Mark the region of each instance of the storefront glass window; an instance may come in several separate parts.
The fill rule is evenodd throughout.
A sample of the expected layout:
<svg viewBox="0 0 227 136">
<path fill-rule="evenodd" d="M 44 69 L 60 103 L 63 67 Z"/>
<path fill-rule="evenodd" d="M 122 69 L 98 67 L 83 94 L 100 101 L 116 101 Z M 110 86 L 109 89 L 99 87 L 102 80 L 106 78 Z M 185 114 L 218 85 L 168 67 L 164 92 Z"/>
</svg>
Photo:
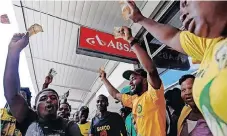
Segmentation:
<svg viewBox="0 0 227 136">
<path fill-rule="evenodd" d="M 193 73 L 198 69 L 199 65 L 197 64 L 192 64 L 191 62 L 191 58 L 189 58 L 191 68 L 190 66 L 190 69 L 188 71 L 172 70 L 168 70 L 168 71 L 161 75 L 161 79 L 163 83 L 165 88 L 166 88 L 171 85 L 177 82 L 178 82 L 179 78 L 184 75 L 186 74 L 190 74 Z"/>
</svg>

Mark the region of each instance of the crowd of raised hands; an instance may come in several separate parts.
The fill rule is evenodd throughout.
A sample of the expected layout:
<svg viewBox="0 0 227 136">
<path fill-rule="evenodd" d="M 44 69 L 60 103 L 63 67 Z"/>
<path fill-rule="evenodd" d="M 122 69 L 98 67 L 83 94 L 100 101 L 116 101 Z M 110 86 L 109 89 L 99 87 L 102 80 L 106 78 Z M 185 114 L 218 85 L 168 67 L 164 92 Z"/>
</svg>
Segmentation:
<svg viewBox="0 0 227 136">
<path fill-rule="evenodd" d="M 192 75 L 185 75 L 179 80 L 180 90 L 174 89 L 169 91 L 164 94 L 165 89 L 156 67 L 152 60 L 144 49 L 140 45 L 138 39 L 132 36 L 132 30 L 125 26 L 120 27 L 113 34 L 118 38 L 122 38 L 130 43 L 131 48 L 136 55 L 142 67 L 141 69 L 129 70 L 125 71 L 122 76 L 129 81 L 129 86 L 128 91 L 123 93 L 115 88 L 108 80 L 104 69 L 100 69 L 100 77 L 107 90 L 111 96 L 121 102 L 124 109 L 121 117 L 118 113 L 109 112 L 107 108 L 109 104 L 107 96 L 101 95 L 97 97 L 97 114 L 92 118 L 91 122 L 87 121 L 89 111 L 89 107 L 83 106 L 75 115 L 75 120 L 69 119 L 71 108 L 66 99 L 61 101 L 57 92 L 47 86 L 52 83 L 53 77 L 49 74 L 46 78 L 42 90 L 36 95 L 34 108 L 31 108 L 26 100 L 20 93 L 20 79 L 18 71 L 20 52 L 28 45 L 30 37 L 40 31 L 40 27 L 31 30 L 39 30 L 31 33 L 30 31 L 20 34 L 14 34 L 9 44 L 4 76 L 4 94 L 9 108 L 8 113 L 4 110 L 1 111 L 1 120 L 6 119 L 2 117 L 6 114 L 8 118 L 12 118 L 10 123 L 15 125 L 12 134 L 8 134 L 10 127 L 6 127 L 7 120 L 1 124 L 2 135 L 23 135 L 28 136 L 49 135 L 72 136 L 86 135 L 95 136 L 124 136 L 128 135 L 149 136 L 163 136 L 167 135 L 172 136 L 185 136 L 189 135 L 198 136 L 227 136 L 227 104 L 225 99 L 227 95 L 227 86 L 226 82 L 227 78 L 227 37 L 227 19 L 226 12 L 227 2 L 223 1 L 180 1 L 180 11 L 181 15 L 180 19 L 185 30 L 183 31 L 168 25 L 159 23 L 142 15 L 141 12 L 134 1 L 126 1 L 128 10 L 127 17 L 135 23 L 139 23 L 141 25 L 158 40 L 175 50 L 190 56 L 195 61 L 200 63 L 200 68 L 198 69 L 196 77 Z"/>
</svg>

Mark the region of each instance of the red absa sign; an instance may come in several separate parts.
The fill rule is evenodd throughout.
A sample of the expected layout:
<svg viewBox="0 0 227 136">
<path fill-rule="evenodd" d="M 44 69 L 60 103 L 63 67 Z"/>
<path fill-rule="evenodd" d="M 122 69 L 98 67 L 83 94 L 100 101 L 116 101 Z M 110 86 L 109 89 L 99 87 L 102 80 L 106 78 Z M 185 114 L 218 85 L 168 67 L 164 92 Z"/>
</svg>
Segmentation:
<svg viewBox="0 0 227 136">
<path fill-rule="evenodd" d="M 130 46 L 128 42 L 122 39 L 115 39 L 113 35 L 102 32 L 84 27 L 81 27 L 80 29 L 79 48 L 81 49 L 90 50 L 94 52 L 97 52 L 102 53 L 108 55 L 119 57 L 134 59 L 137 59 L 135 54 L 131 51 Z"/>
</svg>

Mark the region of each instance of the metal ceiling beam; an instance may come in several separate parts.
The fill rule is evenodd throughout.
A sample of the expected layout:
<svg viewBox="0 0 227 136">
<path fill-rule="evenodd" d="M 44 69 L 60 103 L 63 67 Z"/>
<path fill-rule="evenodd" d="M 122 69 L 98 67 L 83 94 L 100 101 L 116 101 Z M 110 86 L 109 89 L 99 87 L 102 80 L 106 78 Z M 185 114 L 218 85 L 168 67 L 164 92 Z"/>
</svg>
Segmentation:
<svg viewBox="0 0 227 136">
<path fill-rule="evenodd" d="M 96 91 L 94 92 L 93 93 L 86 103 L 85 105 L 88 105 L 95 96 L 99 89 L 102 87 L 103 83 L 101 83 Z M 107 78 L 110 76 L 119 64 L 119 61 L 118 64 L 113 68 L 111 70 L 109 74 L 107 74 Z M 97 80 L 98 80 L 99 76 L 98 76 L 91 88 L 92 90 L 92 88 Z M 109 61 L 108 61 L 105 66 L 106 67 L 108 65 Z M 86 98 L 85 96 L 84 101 Z"/>
<path fill-rule="evenodd" d="M 33 73 L 35 78 L 36 88 L 37 86 L 37 90 L 39 93 L 39 88 L 37 79 L 34 65 L 34 61 L 35 60 L 31 59 L 32 63 Z M 22 8 L 21 7 L 24 22 L 25 27 L 26 31 L 28 28 L 27 27 L 27 23 L 25 17 L 24 9 Z M 31 57 L 33 57 L 32 50 L 31 49 L 31 45 L 29 41 L 28 45 Z M 22 3 L 22 1 L 20 0 L 20 6 L 18 7 L 23 6 Z"/>
<path fill-rule="evenodd" d="M 70 108 L 73 110 L 78 110 L 78 108 Z M 74 113 L 73 112 L 73 114 L 74 114 Z"/>
<path fill-rule="evenodd" d="M 55 61 L 53 61 L 45 59 L 34 57 L 32 58 L 37 59 L 45 61 L 54 63 L 67 66 L 70 67 L 71 67 L 83 70 L 95 73 L 98 73 L 98 70 L 93 69 L 85 68 L 78 66 L 68 64 Z"/>
<path fill-rule="evenodd" d="M 70 91 L 72 89 L 81 91 L 86 92 L 92 92 L 90 90 L 82 88 L 69 86 L 60 85 L 51 83 L 50 85 L 59 87 L 68 88 Z M 42 82 L 37 82 L 40 83 Z"/>
<path fill-rule="evenodd" d="M 72 99 L 66 99 L 69 101 L 81 103 L 84 102 L 82 100 Z"/>
<path fill-rule="evenodd" d="M 23 5 L 19 6 L 20 5 L 12 4 L 17 7 L 23 8 L 37 12 L 50 16 L 64 21 L 75 24 L 79 26 L 84 26 L 82 24 L 76 23 L 72 21 L 70 21 L 66 19 L 61 18 L 57 16 L 47 13 L 34 9 Z"/>
<path fill-rule="evenodd" d="M 42 14 L 44 14 L 50 16 L 54 18 L 56 18 L 60 20 L 65 21 L 69 23 L 71 23 L 81 27 L 82 26 L 89 28 L 91 28 L 82 24 L 71 21 L 57 16 L 47 13 L 34 9 L 23 5 L 19 6 L 20 5 L 12 4 L 17 7 L 21 7 L 23 10 L 25 8 L 26 9 L 41 13 Z M 104 30 L 99 29 L 99 31 L 106 32 L 104 33 L 112 34 L 108 32 L 107 32 Z M 94 29 L 93 27 L 92 29 Z"/>
</svg>

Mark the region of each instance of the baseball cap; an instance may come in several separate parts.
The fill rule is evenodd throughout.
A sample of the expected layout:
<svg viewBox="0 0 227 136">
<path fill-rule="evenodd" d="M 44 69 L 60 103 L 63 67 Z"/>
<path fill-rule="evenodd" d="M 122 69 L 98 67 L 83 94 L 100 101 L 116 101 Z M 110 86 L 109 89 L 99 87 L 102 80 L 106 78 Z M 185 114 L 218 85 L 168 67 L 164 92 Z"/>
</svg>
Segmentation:
<svg viewBox="0 0 227 136">
<path fill-rule="evenodd" d="M 135 69 L 134 71 L 132 70 L 128 70 L 124 72 L 122 76 L 126 79 L 129 80 L 129 79 L 131 75 L 131 74 L 135 74 L 140 75 L 145 78 L 147 78 L 147 72 L 145 71 L 141 68 L 139 69 Z"/>
</svg>

